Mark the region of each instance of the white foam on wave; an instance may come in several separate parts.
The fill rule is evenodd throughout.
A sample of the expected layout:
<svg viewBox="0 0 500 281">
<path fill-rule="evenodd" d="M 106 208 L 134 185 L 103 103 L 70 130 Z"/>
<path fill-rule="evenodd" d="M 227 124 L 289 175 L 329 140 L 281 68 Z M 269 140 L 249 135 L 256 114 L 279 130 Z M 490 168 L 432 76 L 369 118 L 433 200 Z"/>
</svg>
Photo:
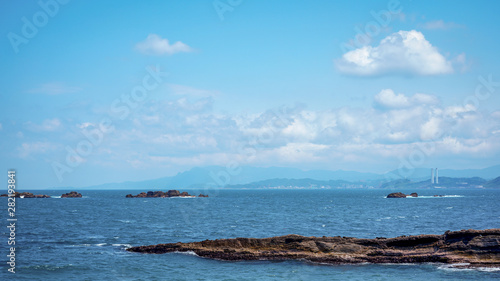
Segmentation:
<svg viewBox="0 0 500 281">
<path fill-rule="evenodd" d="M 107 244 L 108 243 L 101 243 L 97 244 L 94 245 L 101 247 Z"/>
<path fill-rule="evenodd" d="M 476 271 L 491 272 L 495 272 L 500 271 L 500 267 L 466 267 L 470 265 L 470 263 L 457 263 L 455 264 L 447 264 L 439 266 L 438 265 L 438 269 L 449 271 Z"/>
<path fill-rule="evenodd" d="M 92 245 L 90 244 L 77 244 L 73 245 L 69 245 L 69 247 L 89 247 Z"/>
<path fill-rule="evenodd" d="M 61 196 L 51 196 L 51 198 L 61 198 Z"/>
<path fill-rule="evenodd" d="M 112 246 L 118 247 L 122 247 L 127 249 L 132 247 L 132 245 L 130 244 L 112 244 Z"/>
<path fill-rule="evenodd" d="M 193 251 L 176 251 L 172 253 L 174 253 L 188 255 L 197 256 L 198 258 L 198 255 Z"/>
<path fill-rule="evenodd" d="M 408 196 L 405 198 L 414 198 L 416 199 L 421 198 L 425 199 L 426 198 L 459 198 L 466 197 L 463 195 L 448 195 L 432 196 L 421 196 L 419 195 L 418 197 L 414 197 Z"/>
</svg>

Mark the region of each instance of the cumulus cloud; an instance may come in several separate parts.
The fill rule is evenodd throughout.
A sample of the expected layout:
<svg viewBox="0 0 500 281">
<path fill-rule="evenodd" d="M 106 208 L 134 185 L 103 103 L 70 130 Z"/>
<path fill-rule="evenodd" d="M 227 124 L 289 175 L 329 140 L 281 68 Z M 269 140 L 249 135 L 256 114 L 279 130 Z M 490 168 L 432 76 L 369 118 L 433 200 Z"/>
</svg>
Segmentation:
<svg viewBox="0 0 500 281">
<path fill-rule="evenodd" d="M 392 34 L 383 39 L 378 46 L 365 46 L 345 53 L 342 58 L 336 61 L 336 65 L 339 71 L 346 74 L 360 76 L 375 76 L 389 74 L 414 75 L 435 75 L 453 73 L 452 63 L 445 58 L 431 43 L 427 41 L 422 33 L 414 30 L 410 31 L 400 31 Z"/>
<path fill-rule="evenodd" d="M 161 37 L 155 34 L 149 34 L 147 38 L 143 41 L 136 44 L 136 48 L 139 52 L 150 55 L 172 55 L 176 53 L 185 52 L 192 52 L 193 50 L 192 48 L 180 41 L 170 44 L 168 39 Z"/>
<path fill-rule="evenodd" d="M 52 82 L 50 83 L 46 83 L 38 86 L 27 91 L 27 93 L 40 94 L 54 95 L 67 94 L 80 92 L 83 88 L 73 86 L 69 86 L 64 83 L 60 82 Z"/>
<path fill-rule="evenodd" d="M 439 101 L 435 96 L 419 93 L 413 95 L 413 96 L 409 97 L 403 94 L 397 94 L 391 89 L 384 89 L 377 94 L 374 98 L 374 100 L 378 106 L 385 108 L 389 108 L 393 109 L 410 107 L 410 106 L 426 104 L 429 105 L 436 105 Z"/>
<path fill-rule="evenodd" d="M 104 137 L 104 141 L 94 149 L 92 158 L 87 158 L 95 165 L 123 165 L 130 168 L 145 169 L 181 169 L 209 165 L 225 165 L 235 160 L 241 165 L 257 165 L 276 166 L 299 165 L 304 168 L 317 167 L 328 169 L 333 168 L 354 169 L 362 164 L 377 167 L 383 162 L 399 163 L 399 159 L 415 150 L 415 146 L 431 143 L 435 145 L 435 156 L 445 160 L 451 157 L 476 157 L 480 155 L 494 157 L 500 155 L 500 112 L 484 113 L 471 105 L 442 105 L 436 96 L 422 93 L 397 93 L 391 89 L 383 89 L 373 97 L 373 108 L 356 108 L 346 107 L 323 110 L 309 110 L 303 105 L 275 108 L 260 112 L 235 114 L 214 112 L 211 98 L 188 99 L 184 97 L 173 100 L 147 101 L 142 107 L 137 109 L 129 122 L 114 122 L 115 129 Z M 67 125 L 71 128 L 80 128 L 72 131 L 56 130 L 61 121 L 48 119 L 31 128 L 44 128 L 61 142 L 69 139 L 70 143 L 82 139 L 81 130 L 91 130 L 95 127 L 94 123 L 83 120 Z M 20 157 L 43 157 L 65 152 L 65 145 L 57 146 L 42 142 L 32 142 L 32 135 L 28 132 L 18 150 Z"/>
</svg>

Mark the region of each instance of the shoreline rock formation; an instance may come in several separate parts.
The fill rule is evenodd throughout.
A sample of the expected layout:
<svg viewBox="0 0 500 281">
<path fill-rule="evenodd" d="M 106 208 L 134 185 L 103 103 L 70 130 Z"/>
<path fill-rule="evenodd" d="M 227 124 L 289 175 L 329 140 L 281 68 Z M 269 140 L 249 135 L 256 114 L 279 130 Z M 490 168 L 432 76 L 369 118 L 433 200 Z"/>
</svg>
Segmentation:
<svg viewBox="0 0 500 281">
<path fill-rule="evenodd" d="M 452 264 L 460 264 L 456 267 L 500 267 L 500 229 L 471 230 L 448 231 L 441 235 L 428 235 L 402 236 L 394 238 L 378 237 L 374 239 L 361 239 L 349 237 L 308 237 L 297 235 L 290 235 L 267 238 L 244 238 L 207 240 L 199 242 L 185 243 L 174 243 L 132 247 L 126 251 L 155 254 L 160 254 L 172 252 L 184 252 L 191 251 L 202 257 L 221 260 L 303 260 L 331 264 L 388 263 L 421 263 L 434 262 Z"/>
<path fill-rule="evenodd" d="M 51 196 L 47 195 L 41 195 L 43 194 L 37 195 L 32 194 L 34 193 L 26 192 L 16 192 L 13 194 L 15 195 L 10 197 L 21 198 L 51 198 Z M 2 194 L 0 197 L 9 197 L 9 195 L 7 194 Z"/>
<path fill-rule="evenodd" d="M 385 197 L 388 198 L 399 198 L 414 197 L 418 197 L 418 194 L 414 192 L 409 195 L 407 195 L 401 192 L 397 192 L 395 193 L 391 193 Z"/>
<path fill-rule="evenodd" d="M 66 193 L 61 195 L 61 198 L 81 198 L 82 196 L 83 195 L 75 191 L 70 191 L 72 192 Z"/>
<path fill-rule="evenodd" d="M 177 190 L 169 190 L 166 192 L 158 191 L 154 191 L 142 192 L 136 195 L 128 194 L 124 197 L 129 198 L 159 198 L 178 197 L 196 197 L 195 195 L 191 195 L 187 192 L 182 192 L 182 193 Z M 205 195 L 201 194 L 197 197 L 208 197 L 208 195 Z"/>
</svg>

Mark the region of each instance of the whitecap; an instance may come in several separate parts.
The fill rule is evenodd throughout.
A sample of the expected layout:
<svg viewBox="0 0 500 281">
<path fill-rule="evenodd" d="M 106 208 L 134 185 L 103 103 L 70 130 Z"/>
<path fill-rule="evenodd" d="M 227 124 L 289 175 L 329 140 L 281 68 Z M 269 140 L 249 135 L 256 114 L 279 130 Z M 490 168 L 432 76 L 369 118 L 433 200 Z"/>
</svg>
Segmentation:
<svg viewBox="0 0 500 281">
<path fill-rule="evenodd" d="M 194 251 L 176 251 L 172 253 L 184 254 L 187 255 L 198 256 Z"/>
<path fill-rule="evenodd" d="M 447 264 L 439 266 L 438 269 L 449 271 L 476 271 L 491 272 L 495 272 L 500 271 L 500 267 L 467 267 L 471 264 L 469 263 L 458 263 L 454 264 Z"/>
<path fill-rule="evenodd" d="M 112 244 L 112 246 L 117 247 L 123 247 L 127 249 L 132 247 L 132 245 L 130 244 Z"/>
<path fill-rule="evenodd" d="M 414 198 L 422 198 L 420 199 L 429 198 L 459 198 L 466 197 L 463 195 L 446 195 L 430 196 L 424 195 L 420 196 L 420 195 L 417 197 L 413 197 Z M 411 197 L 407 197 L 407 198 L 411 198 Z"/>
<path fill-rule="evenodd" d="M 72 245 L 69 245 L 69 247 L 89 247 L 92 245 L 90 244 L 76 244 Z"/>
</svg>

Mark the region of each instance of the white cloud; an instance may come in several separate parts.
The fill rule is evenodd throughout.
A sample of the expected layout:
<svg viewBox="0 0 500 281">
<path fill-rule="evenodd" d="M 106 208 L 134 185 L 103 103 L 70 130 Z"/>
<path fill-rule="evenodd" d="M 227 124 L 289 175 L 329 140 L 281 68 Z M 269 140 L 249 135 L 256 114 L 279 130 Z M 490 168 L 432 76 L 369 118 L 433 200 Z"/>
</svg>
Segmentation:
<svg viewBox="0 0 500 281">
<path fill-rule="evenodd" d="M 395 109 L 400 108 L 404 108 L 412 106 L 425 104 L 430 105 L 434 105 L 439 103 L 439 100 L 435 96 L 419 93 L 409 97 L 403 94 L 397 94 L 391 89 L 385 89 L 380 92 L 374 97 L 375 102 L 382 107 Z"/>
<path fill-rule="evenodd" d="M 392 108 L 402 108 L 407 107 L 411 104 L 409 100 L 405 95 L 401 94 L 395 94 L 393 90 L 389 89 L 385 89 L 375 96 L 375 101 L 379 104 L 385 107 Z"/>
<path fill-rule="evenodd" d="M 80 124 L 77 124 L 77 127 L 81 129 L 87 129 L 85 128 L 96 126 L 92 123 L 88 122 L 84 122 Z"/>
<path fill-rule="evenodd" d="M 430 140 L 434 140 L 438 138 L 442 132 L 442 129 L 440 128 L 441 122 L 441 118 L 431 117 L 426 123 L 421 126 L 421 131 L 420 136 L 421 140 L 425 141 Z"/>
<path fill-rule="evenodd" d="M 168 39 L 161 37 L 155 34 L 150 34 L 145 40 L 136 44 L 136 49 L 142 53 L 150 55 L 171 55 L 176 53 L 185 52 L 192 52 L 193 50 L 192 48 L 185 44 L 180 41 L 178 41 L 172 44 L 169 43 Z"/>
<path fill-rule="evenodd" d="M 30 122 L 25 123 L 27 129 L 37 132 L 52 132 L 57 130 L 61 128 L 62 127 L 62 123 L 61 122 L 58 118 L 53 118 L 55 119 L 48 119 L 44 120 L 41 124 L 37 124 Z"/>
<path fill-rule="evenodd" d="M 50 83 L 46 83 L 38 86 L 38 87 L 28 90 L 27 93 L 40 94 L 55 95 L 64 94 L 75 93 L 79 92 L 83 89 L 79 87 L 69 86 L 61 82 L 52 82 Z"/>
<path fill-rule="evenodd" d="M 460 28 L 463 26 L 452 22 L 445 22 L 442 20 L 433 20 L 435 21 L 430 21 L 420 25 L 422 28 L 432 30 L 446 30 L 456 28 Z"/>
<path fill-rule="evenodd" d="M 392 34 L 383 39 L 377 47 L 367 46 L 344 53 L 343 57 L 335 62 L 339 71 L 346 74 L 360 76 L 375 76 L 387 74 L 412 75 L 434 75 L 452 73 L 453 71 L 452 63 L 439 53 L 436 47 L 432 46 L 425 38 L 421 32 L 413 30 L 411 31 L 400 31 Z"/>
<path fill-rule="evenodd" d="M 383 162 L 399 163 L 399 158 L 410 154 L 418 145 L 431 143 L 435 145 L 436 157 L 443 159 L 450 157 L 476 157 L 475 155 L 490 155 L 490 158 L 500 154 L 499 112 L 485 114 L 470 106 L 443 106 L 436 96 L 420 93 L 410 94 L 396 93 L 391 89 L 385 89 L 374 95 L 374 108 L 333 108 L 321 111 L 308 110 L 300 105 L 283 109 L 271 109 L 260 113 L 244 114 L 215 113 L 207 98 L 149 101 L 137 109 L 131 122 L 114 124 L 116 129 L 105 137 L 105 141 L 93 150 L 93 156 L 87 159 L 97 165 L 118 163 L 127 167 L 148 170 L 177 167 L 188 168 L 193 166 L 224 165 L 235 160 L 241 165 L 287 166 L 292 165 L 310 168 L 314 165 L 321 168 L 350 168 L 341 166 L 352 162 L 351 168 L 356 169 L 355 163 L 376 167 Z M 35 157 L 55 155 L 51 145 L 41 142 L 30 142 L 33 136 L 28 132 L 18 152 L 21 157 Z M 55 133 L 46 135 L 62 141 L 69 139 L 74 143 L 82 138 L 80 130 L 56 130 L 58 122 L 52 118 L 35 125 Z M 73 124 L 69 128 L 93 128 L 93 124 L 80 121 Z M 65 153 L 64 146 L 60 146 L 58 152 Z"/>
<path fill-rule="evenodd" d="M 31 142 L 29 143 L 22 143 L 20 147 L 18 147 L 19 156 L 22 158 L 27 158 L 33 155 L 34 154 L 46 153 L 54 150 L 58 147 L 57 146 L 51 143 L 47 142 Z"/>
</svg>

